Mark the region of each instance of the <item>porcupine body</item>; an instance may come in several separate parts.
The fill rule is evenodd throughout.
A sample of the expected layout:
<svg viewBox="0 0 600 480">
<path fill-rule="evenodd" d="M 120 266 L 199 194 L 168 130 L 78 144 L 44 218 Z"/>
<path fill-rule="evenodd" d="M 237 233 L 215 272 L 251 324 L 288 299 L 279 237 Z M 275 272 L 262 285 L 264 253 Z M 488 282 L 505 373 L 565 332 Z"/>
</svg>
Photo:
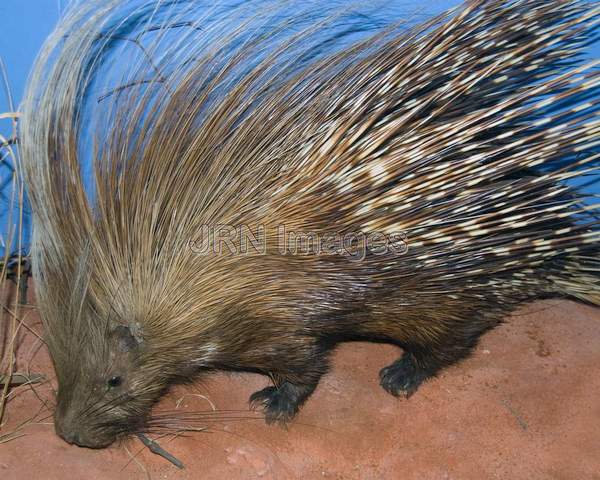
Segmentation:
<svg viewBox="0 0 600 480">
<path fill-rule="evenodd" d="M 408 29 L 386 27 L 348 45 L 330 47 L 343 36 L 314 37 L 327 30 L 331 17 L 312 26 L 314 12 L 280 20 L 256 12 L 228 33 L 200 28 L 193 1 L 135 2 L 126 15 L 114 16 L 122 2 L 86 2 L 65 18 L 40 55 L 24 104 L 23 157 L 35 221 L 33 259 L 39 305 L 59 383 L 55 422 L 58 433 L 71 443 L 102 448 L 121 436 L 157 427 L 150 408 L 169 386 L 213 369 L 252 370 L 270 375 L 276 384 L 252 395 L 251 401 L 263 405 L 268 421 L 291 419 L 328 369 L 328 355 L 338 342 L 361 339 L 391 342 L 405 350 L 399 360 L 381 371 L 381 385 L 393 395 L 411 395 L 425 379 L 468 355 L 480 336 L 520 303 L 542 297 L 565 297 L 600 304 L 597 207 L 564 181 L 594 172 L 598 159 L 598 70 L 580 63 L 580 54 L 598 22 L 599 8 L 578 0 L 470 1 L 459 9 Z M 155 35 L 119 87 L 101 98 L 109 105 L 93 132 L 83 109 L 92 92 L 108 53 L 124 42 L 141 48 L 144 35 Z M 281 246 L 281 227 L 290 232 L 315 235 L 377 233 L 379 242 L 401 232 L 405 249 L 378 248 L 358 234 L 353 245 L 364 251 L 359 260 L 342 248 L 325 254 L 294 254 Z M 262 251 L 242 254 L 239 239 L 230 235 L 221 253 L 196 249 L 205 226 L 246 226 L 261 239 Z M 93 145 L 93 194 L 82 178 L 82 144 Z M 167 54 L 153 58 L 166 45 Z"/>
</svg>

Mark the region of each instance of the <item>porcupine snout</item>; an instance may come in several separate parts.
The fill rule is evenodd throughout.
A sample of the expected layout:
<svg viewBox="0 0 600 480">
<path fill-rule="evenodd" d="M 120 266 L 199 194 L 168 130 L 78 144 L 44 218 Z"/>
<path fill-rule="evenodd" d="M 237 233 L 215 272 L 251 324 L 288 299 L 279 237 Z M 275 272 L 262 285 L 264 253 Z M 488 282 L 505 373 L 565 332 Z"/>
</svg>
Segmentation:
<svg viewBox="0 0 600 480">
<path fill-rule="evenodd" d="M 68 443 L 73 444 L 79 445 L 82 443 L 82 439 L 78 431 L 70 424 L 56 418 L 55 421 L 55 429 L 56 433 Z"/>
<path fill-rule="evenodd" d="M 83 431 L 76 418 L 70 414 L 62 415 L 57 412 L 54 418 L 54 427 L 56 434 L 62 438 L 65 442 L 83 447 L 94 448 L 101 448 L 110 444 L 110 443 L 103 442 L 99 444 L 97 439 L 93 438 L 90 434 Z"/>
<path fill-rule="evenodd" d="M 82 447 L 93 448 L 104 448 L 111 444 L 112 440 L 106 438 L 102 438 L 92 432 L 86 432 L 85 429 L 78 420 L 77 415 L 72 412 L 63 413 L 59 410 L 57 410 L 54 417 L 55 432 L 68 443 Z"/>
</svg>

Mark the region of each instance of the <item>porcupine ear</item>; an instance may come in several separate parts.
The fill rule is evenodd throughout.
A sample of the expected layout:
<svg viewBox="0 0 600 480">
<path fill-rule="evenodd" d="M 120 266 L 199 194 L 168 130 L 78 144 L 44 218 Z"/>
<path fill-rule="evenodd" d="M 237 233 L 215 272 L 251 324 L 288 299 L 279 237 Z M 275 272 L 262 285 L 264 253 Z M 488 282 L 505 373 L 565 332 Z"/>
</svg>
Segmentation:
<svg viewBox="0 0 600 480">
<path fill-rule="evenodd" d="M 141 343 L 136 337 L 129 326 L 119 325 L 113 330 L 111 335 L 115 338 L 118 344 L 118 347 L 121 352 L 128 352 L 135 349 L 139 347 L 140 343 Z"/>
</svg>

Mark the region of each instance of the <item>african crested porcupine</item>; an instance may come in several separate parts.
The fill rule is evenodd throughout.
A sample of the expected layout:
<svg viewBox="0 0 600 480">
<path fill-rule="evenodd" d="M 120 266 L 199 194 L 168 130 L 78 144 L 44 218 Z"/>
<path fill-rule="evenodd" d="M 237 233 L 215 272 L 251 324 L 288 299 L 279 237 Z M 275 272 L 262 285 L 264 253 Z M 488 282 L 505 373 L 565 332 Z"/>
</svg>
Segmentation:
<svg viewBox="0 0 600 480">
<path fill-rule="evenodd" d="M 103 1 L 83 2 L 71 10 L 45 45 L 33 72 L 23 107 L 22 154 L 35 223 L 32 256 L 38 301 L 59 383 L 54 425 L 64 440 L 83 446 L 103 448 L 119 438 L 157 426 L 150 410 L 167 388 L 214 369 L 248 370 L 271 375 L 275 385 L 253 394 L 250 401 L 264 407 L 267 422 L 291 419 L 328 369 L 328 356 L 338 342 L 363 339 L 395 343 L 405 351 L 400 359 L 381 371 L 381 385 L 392 394 L 410 396 L 423 381 L 468 355 L 481 335 L 522 302 L 544 297 L 567 297 L 600 305 L 598 207 L 568 180 L 589 177 L 598 167 L 600 62 L 582 66 L 581 55 L 599 21 L 600 9 L 580 0 L 476 0 L 420 25 L 403 26 L 375 20 L 363 29 L 351 23 L 352 8 L 306 6 L 301 12 L 288 2 L 241 2 L 229 16 L 190 0 Z M 302 242 L 300 253 L 282 242 L 282 232 Z M 234 232 L 252 232 L 250 247 Z"/>
</svg>

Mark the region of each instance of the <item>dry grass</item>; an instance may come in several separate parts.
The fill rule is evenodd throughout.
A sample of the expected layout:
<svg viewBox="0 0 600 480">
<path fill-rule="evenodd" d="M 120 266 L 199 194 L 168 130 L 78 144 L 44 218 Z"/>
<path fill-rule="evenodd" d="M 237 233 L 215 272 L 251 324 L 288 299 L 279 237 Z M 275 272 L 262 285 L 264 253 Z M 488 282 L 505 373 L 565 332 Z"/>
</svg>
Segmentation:
<svg viewBox="0 0 600 480">
<path fill-rule="evenodd" d="M 24 189 L 20 167 L 18 147 L 18 122 L 20 114 L 15 107 L 7 80 L 6 70 L 0 58 L 0 80 L 6 98 L 9 111 L 0 114 L 0 120 L 3 124 L 3 131 L 10 131 L 9 136 L 0 134 L 0 159 L 4 172 L 13 171 L 2 178 L 2 207 L 5 211 L 7 219 L 5 231 L 0 232 L 0 246 L 4 247 L 0 263 L 0 444 L 24 435 L 23 428 L 28 424 L 36 420 L 39 415 L 14 423 L 7 420 L 11 400 L 15 398 L 25 389 L 32 389 L 32 385 L 44 380 L 43 376 L 31 372 L 28 364 L 23 372 L 17 370 L 18 349 L 32 343 L 39 346 L 43 341 L 39 334 L 24 323 L 29 307 L 25 305 L 25 300 L 28 273 L 25 265 L 23 220 L 24 210 Z"/>
</svg>

